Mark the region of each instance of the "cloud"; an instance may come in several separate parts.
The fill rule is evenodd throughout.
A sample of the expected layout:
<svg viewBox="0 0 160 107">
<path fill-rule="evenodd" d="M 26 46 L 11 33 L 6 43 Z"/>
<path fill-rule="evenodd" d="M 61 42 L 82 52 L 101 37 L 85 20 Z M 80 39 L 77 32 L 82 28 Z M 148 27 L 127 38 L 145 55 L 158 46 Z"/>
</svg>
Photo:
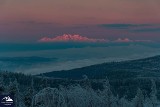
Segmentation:
<svg viewBox="0 0 160 107">
<path fill-rule="evenodd" d="M 158 28 L 145 28 L 132 30 L 132 32 L 140 32 L 138 33 L 143 32 L 160 32 L 160 27 Z"/>
<path fill-rule="evenodd" d="M 101 25 L 97 25 L 103 28 L 113 29 L 118 30 L 127 30 L 129 32 L 133 32 L 138 33 L 145 32 L 143 33 L 148 32 L 160 32 L 160 25 L 158 24 L 99 24 Z"/>
<path fill-rule="evenodd" d="M 51 22 L 47 21 L 49 22 L 45 21 L 41 21 L 29 20 L 22 20 L 18 21 L 9 21 L 11 22 L 0 21 L 0 25 L 2 26 L 7 25 L 13 26 L 11 25 L 18 26 L 16 25 L 25 26 L 33 26 L 29 28 L 31 28 L 37 26 L 37 27 L 42 26 L 43 26 L 47 27 L 45 26 L 54 27 L 52 26 L 57 27 L 61 24 L 53 22 Z"/>
<path fill-rule="evenodd" d="M 104 28 L 117 29 L 126 29 L 136 27 L 142 27 L 151 26 L 151 24 L 100 24 L 102 25 L 97 25 Z"/>
<path fill-rule="evenodd" d="M 108 42 L 108 40 L 104 39 L 98 39 L 90 38 L 83 36 L 77 35 L 63 34 L 65 35 L 54 37 L 55 38 L 44 37 L 37 41 L 42 42 L 71 42 L 69 41 L 74 42 Z"/>
<path fill-rule="evenodd" d="M 26 20 L 22 21 L 15 22 L 18 24 L 23 24 L 36 25 L 49 25 L 56 24 L 58 23 L 47 22 L 43 22 L 31 20 Z"/>
<path fill-rule="evenodd" d="M 149 40 L 135 40 L 135 42 L 153 42 L 155 41 Z"/>
<path fill-rule="evenodd" d="M 128 38 L 123 38 L 125 39 L 121 38 L 119 38 L 116 40 L 112 42 L 122 42 L 120 43 L 124 42 L 122 43 L 135 42 L 154 42 L 150 40 L 132 40 Z"/>
</svg>

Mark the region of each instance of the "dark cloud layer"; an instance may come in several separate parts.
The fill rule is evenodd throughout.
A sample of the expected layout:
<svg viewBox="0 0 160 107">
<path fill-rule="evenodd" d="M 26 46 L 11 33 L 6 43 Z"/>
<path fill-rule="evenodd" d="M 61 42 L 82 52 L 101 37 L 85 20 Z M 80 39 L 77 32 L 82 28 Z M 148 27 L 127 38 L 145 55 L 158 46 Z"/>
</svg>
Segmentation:
<svg viewBox="0 0 160 107">
<path fill-rule="evenodd" d="M 136 27 L 142 27 L 151 26 L 151 24 L 100 24 L 102 25 L 97 25 L 104 28 L 118 29 L 126 29 Z"/>
<path fill-rule="evenodd" d="M 141 33 L 145 33 L 149 32 L 154 33 L 152 32 L 159 33 L 160 33 L 160 27 L 158 28 L 145 28 L 133 30 L 133 32 Z"/>
<path fill-rule="evenodd" d="M 111 29 L 116 31 L 117 30 L 125 30 L 126 32 L 135 33 L 160 33 L 160 25 L 158 24 L 100 24 L 102 25 L 98 25 L 98 27 L 105 28 L 107 31 L 107 29 Z"/>
</svg>

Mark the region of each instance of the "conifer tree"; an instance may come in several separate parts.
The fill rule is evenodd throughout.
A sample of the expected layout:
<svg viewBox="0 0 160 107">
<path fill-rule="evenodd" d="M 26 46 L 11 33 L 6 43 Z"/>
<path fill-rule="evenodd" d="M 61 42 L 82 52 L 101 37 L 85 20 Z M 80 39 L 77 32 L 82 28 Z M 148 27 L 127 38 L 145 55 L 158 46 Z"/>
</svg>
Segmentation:
<svg viewBox="0 0 160 107">
<path fill-rule="evenodd" d="M 0 95 L 1 95 L 5 92 L 4 79 L 2 74 L 1 73 L 0 80 Z"/>
<path fill-rule="evenodd" d="M 32 103 L 32 97 L 34 96 L 35 92 L 34 85 L 34 81 L 32 77 L 31 85 L 28 89 L 25 94 L 24 101 L 24 102 L 27 107 L 31 107 Z"/>
<path fill-rule="evenodd" d="M 16 107 L 19 107 L 20 98 L 19 85 L 17 81 L 17 79 L 15 79 L 12 83 L 11 80 L 8 88 L 9 93 L 12 95 L 14 95 L 14 98 Z"/>
</svg>

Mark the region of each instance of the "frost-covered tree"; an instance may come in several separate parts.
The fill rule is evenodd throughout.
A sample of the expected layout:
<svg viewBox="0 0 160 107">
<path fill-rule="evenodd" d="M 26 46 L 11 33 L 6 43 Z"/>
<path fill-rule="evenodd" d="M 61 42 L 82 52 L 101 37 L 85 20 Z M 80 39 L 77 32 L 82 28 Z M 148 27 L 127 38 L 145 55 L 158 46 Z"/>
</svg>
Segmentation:
<svg viewBox="0 0 160 107">
<path fill-rule="evenodd" d="M 17 81 L 17 79 L 15 79 L 12 83 L 10 80 L 10 83 L 8 87 L 8 92 L 13 95 L 14 95 L 15 99 L 15 101 L 16 107 L 19 107 L 20 98 L 19 85 Z"/>
<path fill-rule="evenodd" d="M 69 107 L 71 107 L 71 101 L 70 101 L 68 93 L 70 93 L 67 91 L 70 91 L 66 88 L 68 87 L 65 87 L 61 85 L 60 84 L 59 89 L 64 97 L 65 102 L 64 100 L 66 106 Z"/>
<path fill-rule="evenodd" d="M 87 75 L 83 75 L 83 81 L 82 79 L 83 86 L 84 88 L 89 89 L 91 88 L 91 81 L 89 79 Z"/>
<path fill-rule="evenodd" d="M 119 104 L 119 96 L 117 94 L 117 96 L 113 98 L 112 103 L 112 107 L 119 107 L 118 102 Z"/>
<path fill-rule="evenodd" d="M 67 97 L 69 101 L 69 105 L 66 106 L 69 107 L 95 107 L 99 106 L 97 107 L 102 107 L 101 104 L 102 106 L 102 101 L 98 95 L 95 91 L 91 89 L 87 89 L 82 87 L 79 85 L 75 86 L 70 86 L 67 92 Z"/>
<path fill-rule="evenodd" d="M 151 100 L 146 94 L 144 102 L 144 107 L 153 107 L 153 105 Z"/>
<path fill-rule="evenodd" d="M 73 107 L 87 107 L 85 106 L 89 105 L 89 97 L 86 89 L 83 88 L 79 85 L 75 86 L 73 86 L 69 87 L 68 93 L 67 94 L 70 102 L 70 106 Z"/>
<path fill-rule="evenodd" d="M 32 77 L 31 85 L 27 90 L 25 93 L 24 100 L 24 102 L 27 107 L 31 107 L 32 103 L 32 97 L 34 96 L 35 92 L 34 85 L 34 81 Z"/>
<path fill-rule="evenodd" d="M 126 99 L 126 96 L 123 97 L 118 100 L 118 107 L 132 107 L 131 102 Z"/>
<path fill-rule="evenodd" d="M 105 103 L 106 107 L 111 107 L 113 103 L 114 97 L 110 88 L 110 84 L 108 79 L 107 76 L 103 84 L 104 89 L 101 94 L 102 98 L 103 96 L 103 100 Z"/>
<path fill-rule="evenodd" d="M 66 107 L 65 104 L 64 96 L 62 94 L 57 88 L 52 88 L 49 87 L 45 88 L 36 94 L 33 98 L 32 103 L 32 107 Z"/>
<path fill-rule="evenodd" d="M 157 96 L 157 91 L 156 84 L 154 80 L 151 80 L 152 85 L 151 88 L 150 98 L 152 103 L 153 107 L 156 107 L 158 101 L 157 98 L 156 94 Z"/>
<path fill-rule="evenodd" d="M 140 88 L 138 88 L 137 94 L 133 100 L 133 107 L 144 107 L 144 97 L 142 92 Z"/>
</svg>

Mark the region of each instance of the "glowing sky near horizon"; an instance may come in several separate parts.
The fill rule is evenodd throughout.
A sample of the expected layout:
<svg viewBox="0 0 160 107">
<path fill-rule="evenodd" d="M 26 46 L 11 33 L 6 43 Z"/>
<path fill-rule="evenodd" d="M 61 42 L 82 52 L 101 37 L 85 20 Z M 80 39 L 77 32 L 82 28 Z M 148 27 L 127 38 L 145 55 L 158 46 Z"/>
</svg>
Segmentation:
<svg viewBox="0 0 160 107">
<path fill-rule="evenodd" d="M 0 0 L 0 42 L 29 41 L 34 41 L 46 35 L 52 36 L 61 35 L 65 33 L 74 34 L 78 34 L 83 35 L 94 38 L 105 38 L 113 39 L 123 37 L 134 39 L 144 39 L 159 40 L 160 30 L 160 0 Z M 133 24 L 131 25 L 125 25 L 123 24 Z M 149 24 L 147 25 L 141 25 L 143 24 Z"/>
</svg>

